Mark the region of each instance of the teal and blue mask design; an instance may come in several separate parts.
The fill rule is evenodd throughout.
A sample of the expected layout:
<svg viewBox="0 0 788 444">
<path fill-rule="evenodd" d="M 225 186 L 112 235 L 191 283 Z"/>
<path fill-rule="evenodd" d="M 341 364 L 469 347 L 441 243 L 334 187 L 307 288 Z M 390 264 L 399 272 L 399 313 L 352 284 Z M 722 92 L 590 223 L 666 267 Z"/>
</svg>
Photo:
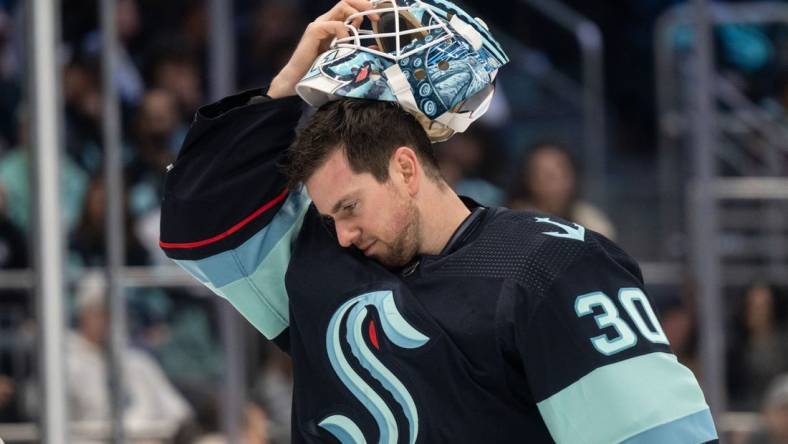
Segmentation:
<svg viewBox="0 0 788 444">
<path fill-rule="evenodd" d="M 443 0 L 382 0 L 373 3 L 376 7 L 359 15 L 377 14 L 382 18 L 369 29 L 357 29 L 351 24 L 355 16 L 349 17 L 346 22 L 351 37 L 335 40 L 330 50 L 321 55 L 295 89 L 305 101 L 315 106 L 340 98 L 353 98 L 396 102 L 415 115 L 424 126 L 433 141 L 444 140 L 454 133 L 463 131 L 486 111 L 494 89 L 493 85 L 498 69 L 508 62 L 508 57 L 481 20 L 473 18 L 451 2 Z"/>
</svg>

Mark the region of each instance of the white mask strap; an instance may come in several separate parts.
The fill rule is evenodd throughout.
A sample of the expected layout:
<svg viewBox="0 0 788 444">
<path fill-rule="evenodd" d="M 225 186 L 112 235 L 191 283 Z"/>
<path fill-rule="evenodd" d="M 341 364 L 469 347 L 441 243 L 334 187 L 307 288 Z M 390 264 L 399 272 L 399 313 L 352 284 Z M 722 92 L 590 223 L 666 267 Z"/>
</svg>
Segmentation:
<svg viewBox="0 0 788 444">
<path fill-rule="evenodd" d="M 398 102 L 404 107 L 415 111 L 419 111 L 417 103 L 412 91 L 411 86 L 401 69 L 399 64 L 395 63 L 385 70 L 383 70 L 391 89 Z"/>
<path fill-rule="evenodd" d="M 452 27 L 470 43 L 474 49 L 478 51 L 483 45 L 483 36 L 472 26 L 464 21 L 455 14 L 451 19 L 449 23 Z"/>
<path fill-rule="evenodd" d="M 447 112 L 434 119 L 436 121 L 460 133 L 466 131 L 469 126 L 477 119 L 486 112 L 489 107 L 493 97 L 494 87 L 491 86 L 476 94 L 471 100 L 480 100 L 478 106 L 472 107 L 474 111 L 466 112 Z"/>
</svg>

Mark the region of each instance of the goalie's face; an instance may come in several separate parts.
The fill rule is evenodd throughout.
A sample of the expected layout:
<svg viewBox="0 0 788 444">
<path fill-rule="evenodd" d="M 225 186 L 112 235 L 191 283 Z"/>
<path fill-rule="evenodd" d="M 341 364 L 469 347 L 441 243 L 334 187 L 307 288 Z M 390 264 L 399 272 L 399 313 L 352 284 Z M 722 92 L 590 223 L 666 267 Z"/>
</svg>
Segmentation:
<svg viewBox="0 0 788 444">
<path fill-rule="evenodd" d="M 335 230 L 339 244 L 344 248 L 354 247 L 387 267 L 394 268 L 403 266 L 412 260 L 419 250 L 420 217 L 412 192 L 412 185 L 404 180 L 396 160 L 396 152 L 391 162 L 389 179 L 382 183 L 369 173 L 357 173 L 352 170 L 343 151 L 337 148 L 306 182 L 307 190 L 319 212 Z"/>
</svg>

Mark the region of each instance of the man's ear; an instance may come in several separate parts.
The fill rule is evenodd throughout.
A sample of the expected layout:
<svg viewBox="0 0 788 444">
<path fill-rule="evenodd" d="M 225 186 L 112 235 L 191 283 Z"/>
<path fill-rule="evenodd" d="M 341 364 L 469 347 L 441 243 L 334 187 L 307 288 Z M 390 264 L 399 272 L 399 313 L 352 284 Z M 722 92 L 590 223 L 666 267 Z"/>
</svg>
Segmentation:
<svg viewBox="0 0 788 444">
<path fill-rule="evenodd" d="M 396 149 L 392 156 L 390 167 L 392 177 L 396 177 L 407 189 L 410 195 L 414 195 L 417 193 L 420 185 L 421 167 L 418 157 L 413 149 L 407 146 L 403 146 Z"/>
</svg>

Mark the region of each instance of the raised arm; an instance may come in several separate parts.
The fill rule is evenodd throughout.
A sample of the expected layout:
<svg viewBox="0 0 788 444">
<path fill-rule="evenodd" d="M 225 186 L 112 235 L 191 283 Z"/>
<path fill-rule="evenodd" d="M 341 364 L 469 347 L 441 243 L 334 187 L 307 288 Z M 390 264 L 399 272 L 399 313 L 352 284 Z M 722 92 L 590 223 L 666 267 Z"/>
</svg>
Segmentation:
<svg viewBox="0 0 788 444">
<path fill-rule="evenodd" d="M 348 35 L 343 22 L 347 16 L 371 7 L 366 0 L 346 0 L 339 3 L 308 26 L 289 62 L 274 79 L 269 88 L 242 92 L 201 108 L 197 113 L 176 161 L 167 173 L 162 209 L 160 246 L 170 258 L 218 295 L 227 298 L 262 334 L 287 349 L 288 298 L 284 280 L 292 249 L 310 202 L 303 191 L 286 189 L 287 180 L 278 168 L 295 136 L 295 128 L 301 116 L 302 102 L 295 96 L 294 87 L 334 37 Z"/>
<path fill-rule="evenodd" d="M 276 100 L 264 98 L 262 89 L 239 94 L 200 109 L 177 159 L 167 175 L 162 209 L 160 245 L 168 256 L 218 295 L 226 298 L 259 330 L 270 339 L 277 339 L 288 327 L 288 304 L 283 279 L 289 260 L 290 248 L 297 234 L 309 201 L 301 192 L 286 190 L 286 179 L 277 168 L 294 136 L 295 127 L 301 114 L 301 102 L 295 97 Z"/>
</svg>

